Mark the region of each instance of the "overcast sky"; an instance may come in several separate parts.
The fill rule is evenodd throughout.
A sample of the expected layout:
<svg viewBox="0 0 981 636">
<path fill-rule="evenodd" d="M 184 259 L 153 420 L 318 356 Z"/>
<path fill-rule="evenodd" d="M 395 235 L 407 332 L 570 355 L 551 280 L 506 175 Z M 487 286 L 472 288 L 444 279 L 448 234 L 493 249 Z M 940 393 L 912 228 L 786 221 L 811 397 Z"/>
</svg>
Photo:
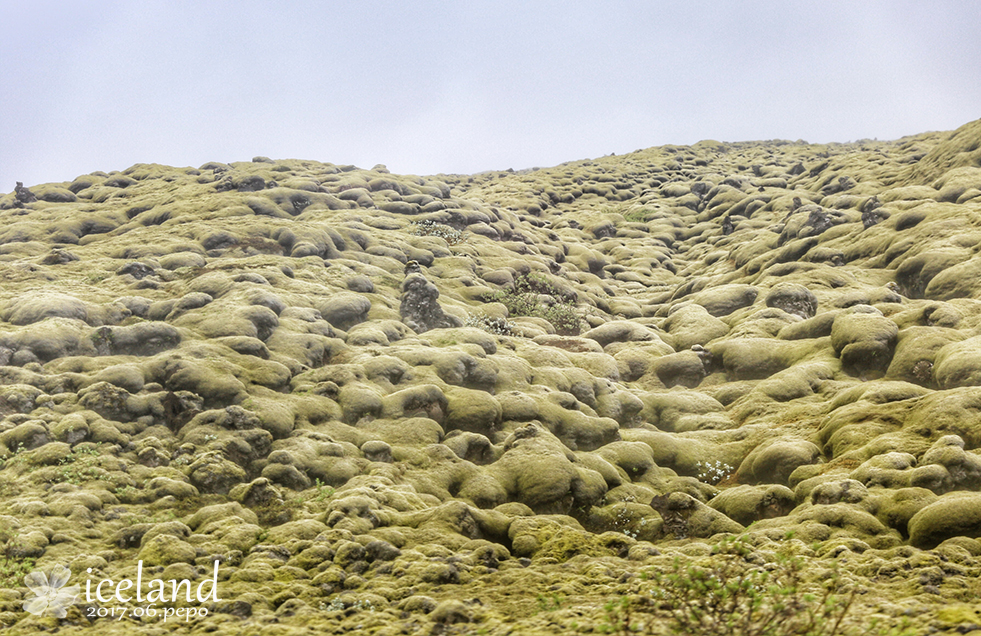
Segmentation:
<svg viewBox="0 0 981 636">
<path fill-rule="evenodd" d="M 930 130 L 950 130 L 981 116 L 981 2 L 973 0 L 813 2 L 763 1 L 483 2 L 479 1 L 387 2 L 274 1 L 98 1 L 0 0 L 4 26 L 0 49 L 0 192 L 10 192 L 17 180 L 32 184 L 66 181 L 92 171 L 122 170 L 139 161 L 194 167 L 210 161 L 248 161 L 255 155 L 308 159 L 369 168 L 381 162 L 397 173 L 429 174 L 543 166 L 664 144 L 690 144 L 703 139 L 734 141 L 781 138 L 817 142 L 896 138 Z"/>
</svg>

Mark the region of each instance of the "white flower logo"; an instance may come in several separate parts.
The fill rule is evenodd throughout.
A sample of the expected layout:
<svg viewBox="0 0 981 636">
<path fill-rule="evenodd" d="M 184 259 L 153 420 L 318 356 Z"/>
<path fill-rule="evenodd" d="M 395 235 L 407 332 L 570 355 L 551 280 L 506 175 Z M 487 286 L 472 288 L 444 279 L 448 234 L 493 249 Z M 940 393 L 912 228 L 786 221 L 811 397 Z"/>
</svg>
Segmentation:
<svg viewBox="0 0 981 636">
<path fill-rule="evenodd" d="M 35 597 L 24 601 L 23 609 L 39 617 L 47 613 L 58 618 L 64 618 L 67 613 L 67 608 L 73 604 L 80 592 L 80 586 L 64 587 L 71 575 L 70 569 L 57 565 L 51 569 L 50 576 L 39 570 L 35 570 L 25 577 L 25 583 Z"/>
</svg>

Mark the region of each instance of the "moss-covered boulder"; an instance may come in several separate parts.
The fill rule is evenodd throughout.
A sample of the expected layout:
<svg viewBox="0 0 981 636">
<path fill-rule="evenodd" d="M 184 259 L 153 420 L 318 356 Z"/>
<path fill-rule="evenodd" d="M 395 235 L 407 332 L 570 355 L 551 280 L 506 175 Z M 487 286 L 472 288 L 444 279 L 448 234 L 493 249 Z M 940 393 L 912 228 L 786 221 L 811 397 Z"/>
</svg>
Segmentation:
<svg viewBox="0 0 981 636">
<path fill-rule="evenodd" d="M 138 557 L 147 566 L 164 566 L 176 563 L 193 563 L 197 555 L 195 548 L 187 542 L 170 535 L 158 534 L 143 541 Z"/>
<path fill-rule="evenodd" d="M 790 475 L 801 466 L 817 463 L 821 455 L 819 447 L 808 440 L 777 440 L 769 443 L 765 442 L 748 454 L 737 470 L 737 478 L 741 481 L 751 483 L 767 483 L 787 485 Z"/>
<path fill-rule="evenodd" d="M 940 347 L 936 351 L 933 363 L 933 374 L 938 386 L 945 389 L 967 386 L 981 386 L 981 337 L 976 336 L 960 341 L 951 342 Z"/>
<path fill-rule="evenodd" d="M 742 284 L 731 284 L 708 288 L 692 297 L 693 302 L 705 308 L 709 315 L 716 317 L 727 316 L 737 310 L 752 305 L 759 294 L 759 290 L 753 286 Z"/>
<path fill-rule="evenodd" d="M 777 308 L 805 319 L 813 317 L 817 311 L 818 303 L 817 297 L 805 286 L 793 283 L 779 283 L 768 292 L 765 298 L 765 305 Z"/>
<path fill-rule="evenodd" d="M 949 538 L 959 536 L 974 538 L 981 537 L 981 496 L 977 493 L 956 492 L 944 495 L 915 513 L 908 523 L 908 532 L 911 545 L 925 549 L 932 549 Z"/>
<path fill-rule="evenodd" d="M 680 492 L 674 492 L 656 496 L 651 500 L 651 507 L 659 514 L 663 521 L 662 531 L 667 537 L 679 539 L 696 538 L 707 538 L 722 533 L 740 533 L 746 530 L 743 526 L 722 513 L 710 507 L 688 494 Z"/>
<path fill-rule="evenodd" d="M 708 505 L 736 522 L 746 526 L 758 520 L 786 516 L 796 505 L 795 493 L 785 486 L 778 485 L 762 486 L 741 485 L 723 490 L 720 494 L 712 499 Z"/>
<path fill-rule="evenodd" d="M 888 368 L 892 358 L 899 330 L 895 322 L 882 315 L 880 311 L 870 306 L 861 305 L 835 317 L 831 333 L 831 343 L 844 368 L 857 375 L 874 374 L 882 376 Z"/>
<path fill-rule="evenodd" d="M 513 500 L 521 502 L 540 514 L 558 513 L 567 515 L 577 500 L 583 503 L 597 502 L 606 490 L 606 482 L 597 474 L 597 479 L 591 479 L 589 470 L 575 466 L 575 456 L 553 436 L 538 423 L 533 422 L 515 431 L 504 444 L 504 452 L 499 460 L 487 468 L 488 473 L 495 477 Z"/>
</svg>

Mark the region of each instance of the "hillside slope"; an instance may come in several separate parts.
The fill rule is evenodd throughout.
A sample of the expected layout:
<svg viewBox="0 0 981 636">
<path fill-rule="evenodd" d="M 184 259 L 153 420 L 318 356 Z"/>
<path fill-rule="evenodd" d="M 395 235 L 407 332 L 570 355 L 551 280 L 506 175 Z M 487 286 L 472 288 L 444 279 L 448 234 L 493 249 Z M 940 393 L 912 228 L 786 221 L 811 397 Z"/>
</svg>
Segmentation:
<svg viewBox="0 0 981 636">
<path fill-rule="evenodd" d="M 675 556 L 704 557 L 720 534 L 746 535 L 764 563 L 780 545 L 792 545 L 807 561 L 815 585 L 837 561 L 858 595 L 856 619 L 909 617 L 918 628 L 954 629 L 976 618 L 981 526 L 981 120 L 949 133 L 821 146 L 779 141 L 666 146 L 535 170 L 421 177 L 301 160 L 268 160 L 178 168 L 152 164 L 25 188 L 0 197 L 0 559 L 0 623 L 27 634 L 61 626 L 61 633 L 161 633 L 153 618 L 100 619 L 82 599 L 62 619 L 27 615 L 22 577 L 36 567 L 69 566 L 73 583 L 132 577 L 141 560 L 149 578 L 207 580 L 217 560 L 222 601 L 199 604 L 211 614 L 174 626 L 174 633 L 470 633 L 555 633 L 599 629 L 610 620 L 602 605 L 621 596 L 649 599 L 650 587 L 637 573 L 667 566 Z"/>
</svg>

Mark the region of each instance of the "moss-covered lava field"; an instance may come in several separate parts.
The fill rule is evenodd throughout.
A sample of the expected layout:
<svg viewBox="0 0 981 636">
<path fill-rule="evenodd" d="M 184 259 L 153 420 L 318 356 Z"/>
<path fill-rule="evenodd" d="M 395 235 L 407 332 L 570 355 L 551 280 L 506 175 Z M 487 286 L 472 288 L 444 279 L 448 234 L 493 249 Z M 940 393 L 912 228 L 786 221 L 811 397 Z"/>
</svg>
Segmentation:
<svg viewBox="0 0 981 636">
<path fill-rule="evenodd" d="M 824 145 L 777 141 L 666 146 L 541 169 L 419 177 L 313 161 L 267 159 L 185 168 L 146 164 L 58 183 L 21 186 L 0 198 L 0 622 L 7 634 L 560 634 L 617 631 L 618 599 L 627 598 L 639 630 L 658 635 L 670 628 L 651 574 L 669 571 L 674 560 L 710 566 L 712 546 L 725 537 L 745 537 L 744 564 L 766 571 L 788 550 L 803 560 L 802 589 L 833 581 L 837 597 L 853 599 L 845 625 L 863 634 L 873 619 L 890 628 L 907 621 L 913 633 L 981 634 L 981 119 L 952 132 Z M 86 584 L 136 578 L 203 584 L 218 562 L 218 599 L 162 601 L 153 617 L 134 599 L 86 595 Z M 26 613 L 25 574 L 65 565 L 82 592 L 63 617 Z M 195 618 L 163 621 L 164 609 L 202 609 Z"/>
</svg>

